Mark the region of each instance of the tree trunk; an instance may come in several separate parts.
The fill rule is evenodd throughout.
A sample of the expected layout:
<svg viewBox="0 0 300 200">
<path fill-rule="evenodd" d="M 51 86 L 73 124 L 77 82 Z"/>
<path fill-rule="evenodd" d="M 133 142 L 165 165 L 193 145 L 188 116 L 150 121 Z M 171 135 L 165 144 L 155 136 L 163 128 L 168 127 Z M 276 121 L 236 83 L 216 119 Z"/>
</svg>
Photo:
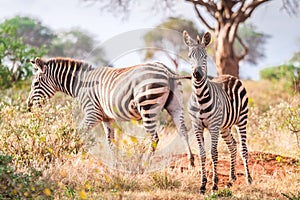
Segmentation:
<svg viewBox="0 0 300 200">
<path fill-rule="evenodd" d="M 222 75 L 227 74 L 237 77 L 239 77 L 239 63 L 240 59 L 235 55 L 232 39 L 230 41 L 230 33 L 232 28 L 232 24 L 228 23 L 226 24 L 221 24 L 220 28 L 215 34 L 217 38 L 215 43 L 216 47 L 215 46 L 216 52 L 215 57 L 215 61 L 217 68 L 218 75 Z"/>
<path fill-rule="evenodd" d="M 239 61 L 236 59 L 230 57 L 226 57 L 222 56 L 222 51 L 217 53 L 221 56 L 216 56 L 216 61 L 218 75 L 220 75 L 229 74 L 238 78 L 239 76 Z"/>
</svg>

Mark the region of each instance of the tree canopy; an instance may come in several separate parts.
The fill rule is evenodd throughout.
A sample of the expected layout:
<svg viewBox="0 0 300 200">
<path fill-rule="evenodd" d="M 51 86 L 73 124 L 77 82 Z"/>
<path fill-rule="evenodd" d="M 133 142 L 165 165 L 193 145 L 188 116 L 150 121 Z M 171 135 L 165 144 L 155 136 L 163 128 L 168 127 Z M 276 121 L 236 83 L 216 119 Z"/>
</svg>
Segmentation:
<svg viewBox="0 0 300 200">
<path fill-rule="evenodd" d="M 6 20 L 0 24 L 0 87 L 11 87 L 12 83 L 22 79 L 26 79 L 28 77 L 32 75 L 30 60 L 35 57 L 44 55 L 47 51 L 42 47 L 38 49 L 30 45 L 25 43 L 23 37 L 20 37 L 19 32 L 20 18 L 13 18 Z"/>
<path fill-rule="evenodd" d="M 250 47 L 246 45 L 246 42 L 239 36 L 238 32 L 240 25 L 246 22 L 252 15 L 254 11 L 263 4 L 270 2 L 272 0 L 185 0 L 185 2 L 191 4 L 200 22 L 205 25 L 208 30 L 214 33 L 215 39 L 215 61 L 219 75 L 224 74 L 230 74 L 239 77 L 239 63 L 246 58 L 250 59 L 251 55 L 247 56 Z M 137 5 L 149 7 L 149 3 L 135 4 L 136 0 L 112 0 L 105 2 L 97 0 L 84 0 L 88 2 L 97 2 L 106 10 L 110 12 L 116 11 L 120 16 L 120 10 L 126 13 L 130 12 L 131 8 Z M 298 0 L 282 0 L 282 8 L 291 14 L 298 14 L 300 4 Z M 172 9 L 178 0 L 164 0 L 157 3 L 155 0 L 154 7 L 166 7 Z M 236 51 L 236 44 L 239 43 L 239 52 Z M 156 9 L 148 9 L 152 11 Z"/>
<path fill-rule="evenodd" d="M 104 53 L 102 49 L 98 46 L 100 42 L 99 42 L 88 32 L 79 28 L 73 28 L 73 29 L 65 31 L 58 32 L 51 44 L 51 48 L 49 50 L 49 56 L 53 57 L 58 56 L 68 57 L 80 59 L 86 59 L 95 64 L 96 65 L 102 65 L 107 63 L 104 57 Z"/>
<path fill-rule="evenodd" d="M 38 56 L 55 57 L 55 56 L 70 57 L 78 59 L 85 59 L 97 65 L 105 63 L 104 52 L 97 46 L 99 43 L 94 36 L 86 31 L 76 28 L 69 30 L 58 32 L 53 31 L 52 29 L 42 24 L 40 20 L 34 18 L 23 16 L 17 16 L 4 20 L 0 25 L 0 87 L 9 88 L 13 83 L 27 78 L 31 76 L 32 72 L 30 60 Z"/>
<path fill-rule="evenodd" d="M 195 26 L 192 21 L 180 18 L 170 17 L 165 21 L 160 24 L 150 31 L 144 36 L 144 40 L 147 47 L 149 47 L 146 52 L 144 59 L 150 59 L 154 57 L 156 53 L 162 52 L 171 60 L 175 68 L 178 72 L 178 63 L 180 58 L 187 58 L 186 51 L 186 47 L 183 42 L 182 37 L 182 30 L 186 30 L 190 32 L 195 36 L 198 34 L 200 34 Z"/>
</svg>

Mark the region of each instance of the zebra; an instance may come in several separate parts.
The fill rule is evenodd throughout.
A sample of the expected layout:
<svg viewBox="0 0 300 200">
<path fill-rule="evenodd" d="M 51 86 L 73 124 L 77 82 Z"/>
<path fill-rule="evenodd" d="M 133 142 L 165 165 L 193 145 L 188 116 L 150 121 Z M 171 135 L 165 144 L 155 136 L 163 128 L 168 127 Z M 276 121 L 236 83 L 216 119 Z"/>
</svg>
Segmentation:
<svg viewBox="0 0 300 200">
<path fill-rule="evenodd" d="M 151 137 L 151 143 L 149 149 L 149 158 L 153 155 L 159 140 L 157 132 L 157 121 L 158 115 L 164 107 L 171 117 L 176 126 L 179 136 L 184 141 L 191 167 L 194 166 L 194 158 L 188 140 L 187 129 L 185 125 L 182 92 L 182 86 L 179 79 L 191 79 L 191 76 L 179 76 L 172 71 L 163 64 L 158 62 L 154 63 L 141 64 L 129 67 L 123 68 L 102 67 L 94 68 L 86 62 L 69 58 L 56 57 L 45 60 L 38 57 L 31 62 L 35 71 L 35 75 L 32 81 L 31 90 L 27 102 L 29 112 L 34 104 L 38 106 L 47 99 L 50 99 L 55 93 L 59 91 L 79 100 L 82 110 L 84 114 L 83 123 L 84 130 L 89 130 L 102 121 L 107 141 L 111 148 L 114 137 L 113 123 L 117 121 L 142 120 L 144 128 Z"/>
<path fill-rule="evenodd" d="M 204 138 L 203 133 L 205 127 L 209 130 L 211 138 L 211 153 L 213 165 L 213 183 L 212 190 L 214 191 L 218 189 L 217 185 L 218 181 L 217 171 L 218 155 L 217 147 L 219 134 L 222 136 L 228 147 L 231 156 L 230 169 L 230 179 L 227 186 L 232 186 L 232 182 L 236 180 L 235 170 L 237 149 L 237 144 L 231 132 L 231 128 L 236 125 L 238 129 L 241 147 L 240 151 L 246 174 L 246 180 L 249 185 L 253 182 L 248 167 L 248 151 L 246 141 L 246 130 L 248 110 L 248 99 L 246 90 L 241 81 L 234 76 L 226 75 L 219 76 L 219 77 L 209 81 L 207 74 L 207 53 L 206 48 L 211 40 L 211 34 L 208 32 L 204 34 L 201 41 L 198 35 L 196 41 L 190 37 L 187 31 L 183 31 L 183 39 L 189 50 L 188 56 L 192 66 L 192 93 L 189 101 L 188 108 L 189 115 L 192 123 L 192 129 L 195 134 L 199 148 L 199 157 L 201 165 L 201 180 L 200 193 L 204 194 L 206 189 L 207 177 L 205 167 L 206 154 L 204 147 Z"/>
</svg>

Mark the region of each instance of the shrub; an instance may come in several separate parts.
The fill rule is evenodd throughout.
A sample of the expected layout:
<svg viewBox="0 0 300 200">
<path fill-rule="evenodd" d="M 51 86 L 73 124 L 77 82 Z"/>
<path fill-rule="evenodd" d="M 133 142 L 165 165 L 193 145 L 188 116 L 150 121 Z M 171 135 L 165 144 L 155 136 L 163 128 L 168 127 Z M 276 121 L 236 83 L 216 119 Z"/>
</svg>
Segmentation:
<svg viewBox="0 0 300 200">
<path fill-rule="evenodd" d="M 51 185 L 40 179 L 42 174 L 41 172 L 36 170 L 32 168 L 25 173 L 16 173 L 12 165 L 12 157 L 10 156 L 0 154 L 0 199 L 18 199 L 33 198 L 33 199 L 38 197 L 43 199 L 51 197 Z"/>
<path fill-rule="evenodd" d="M 266 68 L 260 71 L 260 76 L 261 78 L 266 80 L 277 81 L 282 80 L 286 81 L 285 85 L 287 88 L 291 88 L 296 89 L 299 91 L 299 80 L 300 68 L 298 68 L 292 64 L 284 64 L 286 65 L 282 65 L 275 67 Z"/>
</svg>

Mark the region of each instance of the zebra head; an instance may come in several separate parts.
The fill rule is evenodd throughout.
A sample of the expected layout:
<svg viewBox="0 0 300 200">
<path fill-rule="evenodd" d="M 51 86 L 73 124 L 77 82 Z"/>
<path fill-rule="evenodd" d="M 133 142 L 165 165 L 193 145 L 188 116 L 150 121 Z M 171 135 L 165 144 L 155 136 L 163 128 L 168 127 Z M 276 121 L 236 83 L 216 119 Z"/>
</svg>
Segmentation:
<svg viewBox="0 0 300 200">
<path fill-rule="evenodd" d="M 207 53 L 206 48 L 210 42 L 211 40 L 211 35 L 209 32 L 205 33 L 201 40 L 199 36 L 197 35 L 196 41 L 190 37 L 187 31 L 183 31 L 183 37 L 184 43 L 188 46 L 189 50 L 188 57 L 189 57 L 192 68 L 194 78 L 198 81 L 200 81 L 206 78 L 207 78 Z"/>
<path fill-rule="evenodd" d="M 28 110 L 31 111 L 31 107 L 35 104 L 41 107 L 41 103 L 44 103 L 47 98 L 51 98 L 54 94 L 56 91 L 55 86 L 51 77 L 49 77 L 46 62 L 40 58 L 37 57 L 36 59 L 31 61 L 33 65 L 33 70 L 34 68 L 35 73 L 34 77 L 32 81 L 31 90 L 29 96 L 27 100 Z"/>
</svg>

